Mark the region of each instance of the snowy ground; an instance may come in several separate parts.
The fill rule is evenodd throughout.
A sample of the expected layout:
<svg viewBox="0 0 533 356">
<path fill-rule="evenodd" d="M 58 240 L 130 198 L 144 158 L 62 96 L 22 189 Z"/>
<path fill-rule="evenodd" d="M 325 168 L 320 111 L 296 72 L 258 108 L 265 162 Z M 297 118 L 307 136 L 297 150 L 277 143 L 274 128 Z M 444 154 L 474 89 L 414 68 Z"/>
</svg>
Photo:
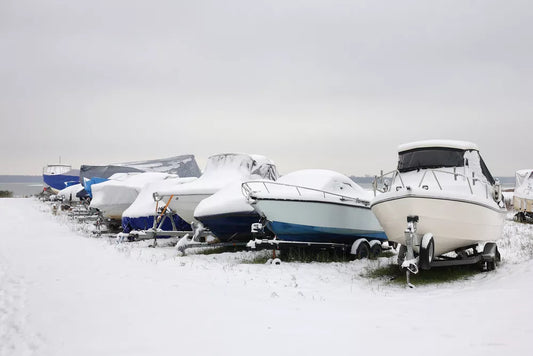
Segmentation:
<svg viewBox="0 0 533 356">
<path fill-rule="evenodd" d="M 0 199 L 0 221 L 3 233 L 0 237 L 0 355 L 261 355 L 353 355 L 362 352 L 397 355 L 417 354 L 444 355 L 449 353 L 475 355 L 532 355 L 533 347 L 529 337 L 533 332 L 533 225 L 520 225 L 509 220 L 499 244 L 504 260 L 495 272 L 479 274 L 467 280 L 411 289 L 361 277 L 362 271 L 387 263 L 386 259 L 340 263 L 284 263 L 278 266 L 242 263 L 255 257 L 252 252 L 178 256 L 173 247 L 147 248 L 148 243 L 117 244 L 105 238 L 90 238 L 63 216 L 52 216 L 47 205 L 31 199 Z"/>
</svg>

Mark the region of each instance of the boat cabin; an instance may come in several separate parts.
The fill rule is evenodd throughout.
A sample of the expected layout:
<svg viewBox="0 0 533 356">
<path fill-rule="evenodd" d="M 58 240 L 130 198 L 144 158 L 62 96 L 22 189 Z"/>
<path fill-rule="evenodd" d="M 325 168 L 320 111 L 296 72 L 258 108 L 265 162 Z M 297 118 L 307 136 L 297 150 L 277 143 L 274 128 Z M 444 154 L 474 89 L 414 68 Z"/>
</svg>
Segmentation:
<svg viewBox="0 0 533 356">
<path fill-rule="evenodd" d="M 478 148 L 475 144 L 463 141 L 439 140 L 425 140 L 401 145 L 398 150 L 399 151 L 398 170 L 401 173 L 413 171 L 418 171 L 422 169 L 434 169 L 452 167 L 468 167 L 474 172 L 481 173 L 487 180 L 490 184 L 494 184 L 495 181 L 480 155 Z"/>
</svg>

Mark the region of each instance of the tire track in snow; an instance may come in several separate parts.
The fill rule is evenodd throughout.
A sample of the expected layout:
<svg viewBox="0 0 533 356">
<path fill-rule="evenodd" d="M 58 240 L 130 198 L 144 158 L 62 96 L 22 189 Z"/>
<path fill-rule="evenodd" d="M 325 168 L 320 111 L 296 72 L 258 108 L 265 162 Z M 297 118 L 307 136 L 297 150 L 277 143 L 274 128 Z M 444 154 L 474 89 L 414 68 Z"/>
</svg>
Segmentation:
<svg viewBox="0 0 533 356">
<path fill-rule="evenodd" d="M 4 260 L 0 254 L 0 356 L 35 355 L 42 341 L 38 337 L 27 330 L 27 315 L 25 306 L 26 298 L 26 288 L 23 280 L 10 274 L 8 269 L 3 263 Z"/>
</svg>

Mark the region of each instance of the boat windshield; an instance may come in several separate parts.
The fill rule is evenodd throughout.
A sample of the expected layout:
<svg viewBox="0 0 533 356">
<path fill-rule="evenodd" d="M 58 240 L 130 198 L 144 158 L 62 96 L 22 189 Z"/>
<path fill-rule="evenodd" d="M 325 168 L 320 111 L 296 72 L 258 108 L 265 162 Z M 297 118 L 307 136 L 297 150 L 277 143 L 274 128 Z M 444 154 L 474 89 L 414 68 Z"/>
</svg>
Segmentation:
<svg viewBox="0 0 533 356">
<path fill-rule="evenodd" d="M 401 172 L 405 172 L 422 169 L 426 169 L 446 167 L 461 167 L 465 165 L 464 154 L 464 150 L 449 148 L 420 148 L 416 149 L 405 151 L 399 153 L 398 170 Z"/>
</svg>

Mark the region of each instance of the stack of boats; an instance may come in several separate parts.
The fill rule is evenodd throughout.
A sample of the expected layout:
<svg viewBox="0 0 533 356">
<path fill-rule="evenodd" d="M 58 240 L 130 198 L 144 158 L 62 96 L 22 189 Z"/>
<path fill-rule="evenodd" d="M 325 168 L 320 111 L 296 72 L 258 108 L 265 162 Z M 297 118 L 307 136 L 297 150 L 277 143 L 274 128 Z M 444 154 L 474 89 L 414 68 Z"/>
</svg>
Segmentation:
<svg viewBox="0 0 533 356">
<path fill-rule="evenodd" d="M 228 153 L 211 156 L 201 175 L 193 155 L 179 156 L 164 160 L 105 166 L 82 166 L 80 177 L 86 193 L 92 196 L 91 207 L 98 209 L 106 218 L 120 220 L 125 233 L 151 230 L 154 237 L 178 236 L 178 232 L 194 232 L 195 238 L 210 233 L 221 243 L 246 242 L 252 238 L 252 232 L 267 231 L 266 238 L 280 244 L 324 244 L 349 246 L 354 255 L 361 257 L 381 252 L 381 244 L 388 240 L 392 244 L 400 244 L 399 264 L 412 273 L 435 266 L 455 263 L 458 259 L 470 263 L 484 263 L 489 270 L 500 257 L 494 242 L 500 236 L 505 212 L 499 183 L 493 178 L 474 144 L 460 141 L 432 140 L 410 143 L 399 147 L 398 168 L 389 174 L 378 177 L 372 191 L 364 189 L 349 178 L 337 172 L 316 169 L 296 171 L 279 177 L 275 164 L 264 156 Z M 481 252 L 475 247 L 480 243 L 484 246 Z M 530 170 L 527 176 L 530 183 L 532 175 Z"/>
</svg>

